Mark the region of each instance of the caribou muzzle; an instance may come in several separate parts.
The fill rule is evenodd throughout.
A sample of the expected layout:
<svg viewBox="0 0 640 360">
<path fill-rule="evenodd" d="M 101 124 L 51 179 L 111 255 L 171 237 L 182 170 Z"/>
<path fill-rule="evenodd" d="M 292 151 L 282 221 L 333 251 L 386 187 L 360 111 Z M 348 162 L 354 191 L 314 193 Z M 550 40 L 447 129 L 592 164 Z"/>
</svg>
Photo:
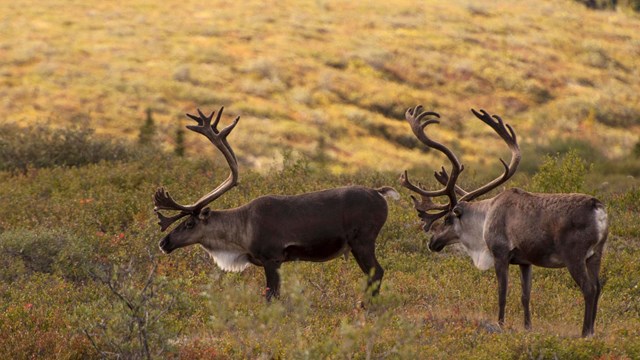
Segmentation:
<svg viewBox="0 0 640 360">
<path fill-rule="evenodd" d="M 159 248 L 166 254 L 168 254 L 172 252 L 175 248 L 169 239 L 170 235 L 166 235 L 159 243 Z"/>
<path fill-rule="evenodd" d="M 438 241 L 438 240 L 435 236 L 431 238 L 431 239 L 428 246 L 429 250 L 433 252 L 439 252 L 443 250 L 446 245 L 446 242 L 444 241 Z"/>
</svg>

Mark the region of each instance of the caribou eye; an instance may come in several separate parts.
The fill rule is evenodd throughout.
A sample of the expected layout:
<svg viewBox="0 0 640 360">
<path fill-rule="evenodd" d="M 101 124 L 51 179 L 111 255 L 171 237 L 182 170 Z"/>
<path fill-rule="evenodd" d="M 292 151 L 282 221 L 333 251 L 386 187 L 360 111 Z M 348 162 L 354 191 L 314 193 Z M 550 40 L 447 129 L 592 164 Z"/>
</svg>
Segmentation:
<svg viewBox="0 0 640 360">
<path fill-rule="evenodd" d="M 192 219 L 188 219 L 185 223 L 186 230 L 187 229 L 192 229 L 195 225 L 195 221 Z"/>
</svg>

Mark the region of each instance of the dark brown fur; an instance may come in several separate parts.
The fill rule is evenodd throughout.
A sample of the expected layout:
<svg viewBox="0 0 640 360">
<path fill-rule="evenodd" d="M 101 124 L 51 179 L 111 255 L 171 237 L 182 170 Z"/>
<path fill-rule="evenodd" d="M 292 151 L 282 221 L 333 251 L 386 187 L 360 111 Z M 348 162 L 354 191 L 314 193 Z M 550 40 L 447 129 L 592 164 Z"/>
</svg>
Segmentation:
<svg viewBox="0 0 640 360">
<path fill-rule="evenodd" d="M 198 216 L 190 216 L 159 242 L 161 249 L 168 253 L 180 247 L 198 243 L 213 254 L 222 252 L 233 253 L 238 262 L 247 262 L 265 269 L 267 290 L 266 299 L 279 295 L 280 282 L 278 271 L 282 263 L 292 261 L 326 261 L 351 252 L 363 272 L 368 276 L 373 268 L 373 273 L 368 280 L 368 287 L 373 286 L 373 295 L 377 294 L 384 271 L 375 257 L 375 241 L 387 217 L 387 203 L 383 195 L 396 193 L 391 187 L 376 189 L 357 186 L 339 188 L 289 196 L 271 195 L 260 197 L 239 208 L 217 211 L 204 209 Z"/>
</svg>

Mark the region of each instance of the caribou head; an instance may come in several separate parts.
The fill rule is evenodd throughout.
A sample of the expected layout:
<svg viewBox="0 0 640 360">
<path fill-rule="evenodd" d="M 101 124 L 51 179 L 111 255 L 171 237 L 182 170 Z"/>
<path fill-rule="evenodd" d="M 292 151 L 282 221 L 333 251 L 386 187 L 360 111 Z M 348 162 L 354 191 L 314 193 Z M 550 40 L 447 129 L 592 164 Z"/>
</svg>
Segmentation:
<svg viewBox="0 0 640 360">
<path fill-rule="evenodd" d="M 158 217 L 161 231 L 164 231 L 174 223 L 184 217 L 188 217 L 160 241 L 159 245 L 161 250 L 167 254 L 178 248 L 201 242 L 207 231 L 206 226 L 211 213 L 206 206 L 215 200 L 238 183 L 238 166 L 236 157 L 227 140 L 228 136 L 239 121 L 239 116 L 229 125 L 221 130 L 216 129 L 220 121 L 224 108 L 221 107 L 212 125 L 214 111 L 208 117 L 198 109 L 198 116 L 187 114 L 188 117 L 196 121 L 198 125 L 190 125 L 186 128 L 203 135 L 223 154 L 230 168 L 230 175 L 220 185 L 199 199 L 194 204 L 186 205 L 178 204 L 163 187 L 159 188 L 154 195 L 154 210 Z M 163 215 L 160 210 L 180 211 L 176 215 L 169 217 Z"/>
</svg>

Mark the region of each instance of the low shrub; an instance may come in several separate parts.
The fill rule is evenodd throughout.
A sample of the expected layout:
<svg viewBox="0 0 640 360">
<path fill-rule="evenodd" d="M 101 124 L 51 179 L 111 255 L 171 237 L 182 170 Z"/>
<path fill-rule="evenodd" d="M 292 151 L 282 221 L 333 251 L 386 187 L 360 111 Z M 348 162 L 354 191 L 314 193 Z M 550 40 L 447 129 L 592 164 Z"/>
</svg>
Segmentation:
<svg viewBox="0 0 640 360">
<path fill-rule="evenodd" d="M 102 358 L 152 359 L 164 357 L 172 348 L 170 340 L 175 339 L 184 325 L 185 311 L 192 313 L 197 307 L 178 292 L 180 286 L 157 273 L 158 262 L 150 251 L 149 255 L 142 265 L 139 260 L 134 264 L 133 258 L 127 263 L 114 264 L 104 271 L 94 273 L 94 278 L 101 288 L 105 296 L 91 304 L 83 305 L 79 311 L 82 315 L 82 332 L 91 344 L 95 352 Z"/>
<path fill-rule="evenodd" d="M 29 276 L 37 273 L 54 274 L 71 281 L 77 281 L 86 279 L 89 273 L 92 262 L 92 246 L 86 241 L 63 231 L 52 229 L 40 229 L 36 230 L 12 230 L 0 234 L 0 280 L 10 282 L 24 276 Z"/>
<path fill-rule="evenodd" d="M 577 151 L 572 149 L 563 155 L 557 154 L 553 156 L 547 156 L 541 165 L 537 173 L 533 175 L 531 182 L 531 190 L 536 192 L 557 193 L 561 193 L 584 192 L 586 175 L 592 167 L 578 155 Z"/>
<path fill-rule="evenodd" d="M 96 136 L 93 130 L 87 127 L 79 126 L 57 129 L 41 126 L 22 128 L 14 124 L 0 125 L 0 171 L 20 172 L 25 173 L 29 167 L 38 168 L 61 166 L 78 166 L 105 161 L 125 160 L 131 158 L 135 153 L 128 144 L 110 139 Z"/>
</svg>

